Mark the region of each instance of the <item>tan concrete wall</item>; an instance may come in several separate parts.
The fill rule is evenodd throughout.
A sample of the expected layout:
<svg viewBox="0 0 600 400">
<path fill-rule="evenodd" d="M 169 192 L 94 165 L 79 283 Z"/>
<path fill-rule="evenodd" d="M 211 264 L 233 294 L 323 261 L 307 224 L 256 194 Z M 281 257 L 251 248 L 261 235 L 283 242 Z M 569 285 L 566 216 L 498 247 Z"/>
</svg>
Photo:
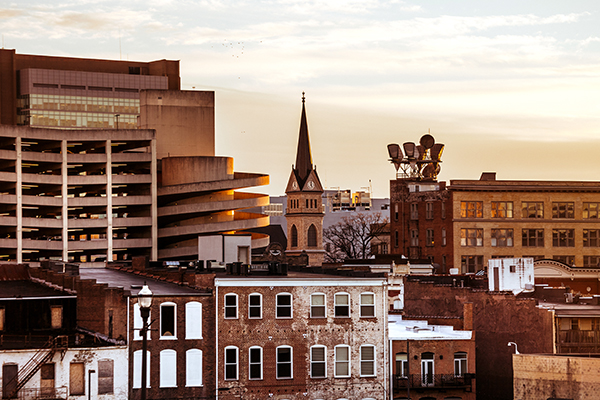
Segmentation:
<svg viewBox="0 0 600 400">
<path fill-rule="evenodd" d="M 176 185 L 199 182 L 204 182 L 233 179 L 233 158 L 227 157 L 170 157 L 162 160 L 162 186 Z"/>
<path fill-rule="evenodd" d="M 214 91 L 182 91 L 144 90 L 140 92 L 140 129 L 149 127 L 156 130 L 157 144 L 157 159 L 172 156 L 215 156 L 215 150 Z"/>
<path fill-rule="evenodd" d="M 522 354 L 513 356 L 514 384 L 514 398 L 521 400 L 555 398 L 566 398 L 575 400 L 592 399 L 597 399 L 600 392 L 600 358 L 594 358 L 571 356 L 537 355 Z"/>
</svg>

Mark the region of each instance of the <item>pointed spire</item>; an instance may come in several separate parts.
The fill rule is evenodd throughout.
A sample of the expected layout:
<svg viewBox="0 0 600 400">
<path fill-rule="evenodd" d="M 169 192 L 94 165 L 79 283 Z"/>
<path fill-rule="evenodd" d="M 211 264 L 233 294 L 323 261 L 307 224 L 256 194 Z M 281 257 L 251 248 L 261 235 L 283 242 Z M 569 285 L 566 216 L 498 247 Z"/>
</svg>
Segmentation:
<svg viewBox="0 0 600 400">
<path fill-rule="evenodd" d="M 313 169 L 309 138 L 305 107 L 305 94 L 303 91 L 302 96 L 302 112 L 300 124 L 299 139 L 298 143 L 295 170 L 300 185 L 302 186 Z"/>
</svg>

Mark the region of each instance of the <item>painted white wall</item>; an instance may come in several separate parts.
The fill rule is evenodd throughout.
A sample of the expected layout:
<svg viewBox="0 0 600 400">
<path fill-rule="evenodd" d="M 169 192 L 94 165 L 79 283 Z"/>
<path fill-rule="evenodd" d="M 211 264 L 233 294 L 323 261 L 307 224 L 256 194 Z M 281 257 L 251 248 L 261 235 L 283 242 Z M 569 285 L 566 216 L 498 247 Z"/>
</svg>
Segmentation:
<svg viewBox="0 0 600 400">
<path fill-rule="evenodd" d="M 110 346 L 112 347 L 68 349 L 61 361 L 61 352 L 56 352 L 51 362 L 55 363 L 55 387 L 69 387 L 70 362 L 85 362 L 85 398 L 88 399 L 88 390 L 89 384 L 88 379 L 90 370 L 97 371 L 91 375 L 91 393 L 93 399 L 103 400 L 128 398 L 128 355 L 127 346 Z M 114 390 L 113 394 L 98 395 L 98 360 L 111 359 L 114 363 L 113 378 Z M 6 350 L 0 351 L 0 365 L 7 363 L 17 363 L 20 369 L 35 355 L 36 349 L 29 350 Z M 39 370 L 30 381 L 26 384 L 24 388 L 40 388 L 41 382 L 41 374 Z M 2 371 L 0 367 L 0 382 L 2 379 Z M 84 396 L 76 396 L 80 398 Z"/>
<path fill-rule="evenodd" d="M 489 290 L 511 291 L 516 295 L 524 291 L 532 291 L 534 287 L 534 263 L 533 258 L 505 258 L 501 259 L 490 259 L 488 262 L 488 274 Z"/>
<path fill-rule="evenodd" d="M 247 261 L 251 260 L 250 256 L 252 239 L 250 235 L 214 235 L 210 236 L 202 236 L 198 237 L 198 260 L 204 260 L 206 265 L 208 260 L 216 260 L 217 262 L 232 263 L 238 261 L 238 247 L 247 247 L 248 251 L 247 256 Z"/>
</svg>

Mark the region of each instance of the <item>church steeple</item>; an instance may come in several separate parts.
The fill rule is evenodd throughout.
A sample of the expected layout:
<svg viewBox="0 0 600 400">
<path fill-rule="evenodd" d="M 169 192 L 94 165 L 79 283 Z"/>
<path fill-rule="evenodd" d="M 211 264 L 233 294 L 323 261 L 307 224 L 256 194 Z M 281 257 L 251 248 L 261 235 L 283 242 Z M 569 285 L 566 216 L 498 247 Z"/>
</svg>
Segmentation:
<svg viewBox="0 0 600 400">
<path fill-rule="evenodd" d="M 299 182 L 300 187 L 303 187 L 306 180 L 313 169 L 312 158 L 311 154 L 309 137 L 305 106 L 305 94 L 303 91 L 302 96 L 302 111 L 300 125 L 298 145 L 297 149 L 296 162 L 294 167 L 294 171 Z"/>
</svg>

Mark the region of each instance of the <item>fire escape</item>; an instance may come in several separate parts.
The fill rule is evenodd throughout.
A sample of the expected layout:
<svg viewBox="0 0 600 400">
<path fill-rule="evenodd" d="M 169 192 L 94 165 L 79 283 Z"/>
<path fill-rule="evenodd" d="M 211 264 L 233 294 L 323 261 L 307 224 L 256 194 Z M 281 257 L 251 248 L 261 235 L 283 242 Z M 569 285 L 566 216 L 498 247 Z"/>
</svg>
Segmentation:
<svg viewBox="0 0 600 400">
<path fill-rule="evenodd" d="M 18 373 L 7 383 L 6 387 L 10 389 L 7 398 L 16 398 L 17 393 L 21 390 L 34 375 L 40 370 L 43 365 L 52 359 L 57 351 L 61 351 L 61 357 L 64 357 L 66 351 L 68 346 L 68 336 L 58 336 L 51 339 L 43 345 L 27 363 L 23 367 L 19 369 Z"/>
</svg>

